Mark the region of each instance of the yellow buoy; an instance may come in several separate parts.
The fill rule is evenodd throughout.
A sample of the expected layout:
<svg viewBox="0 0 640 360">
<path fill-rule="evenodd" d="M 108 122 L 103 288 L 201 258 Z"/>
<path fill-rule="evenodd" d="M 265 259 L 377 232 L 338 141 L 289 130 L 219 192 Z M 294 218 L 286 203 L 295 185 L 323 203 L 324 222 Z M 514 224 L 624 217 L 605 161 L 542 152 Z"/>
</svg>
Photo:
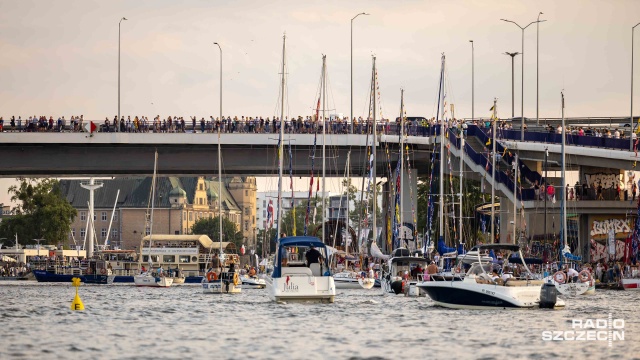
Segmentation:
<svg viewBox="0 0 640 360">
<path fill-rule="evenodd" d="M 72 283 L 76 288 L 76 293 L 73 301 L 71 305 L 71 310 L 84 310 L 84 306 L 78 294 L 78 286 L 79 288 L 81 282 L 80 278 L 75 277 L 72 279 Z"/>
</svg>

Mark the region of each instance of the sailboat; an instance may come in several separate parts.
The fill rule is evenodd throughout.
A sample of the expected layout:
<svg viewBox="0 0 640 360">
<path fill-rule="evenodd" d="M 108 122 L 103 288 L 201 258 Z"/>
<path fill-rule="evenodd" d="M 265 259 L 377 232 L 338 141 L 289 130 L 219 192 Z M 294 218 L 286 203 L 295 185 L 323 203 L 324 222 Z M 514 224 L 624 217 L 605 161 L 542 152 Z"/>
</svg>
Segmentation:
<svg viewBox="0 0 640 360">
<path fill-rule="evenodd" d="M 561 269 L 551 277 L 546 279 L 549 282 L 553 282 L 560 293 L 566 296 L 573 296 L 585 294 L 592 287 L 591 293 L 595 293 L 595 281 L 588 271 L 584 270 L 578 274 L 577 281 L 571 281 L 574 279 L 569 279 L 568 274 Z M 565 152 L 566 132 L 566 128 L 564 120 L 564 94 L 561 92 L 562 100 L 562 140 L 561 147 L 562 167 L 561 171 L 562 187 L 562 238 L 562 243 L 561 256 L 567 262 L 566 266 L 569 267 L 570 263 L 576 261 L 580 261 L 581 257 L 571 254 L 570 248 L 567 241 L 568 237 L 566 203 L 566 195 L 564 195 L 566 171 L 566 157 Z"/>
<path fill-rule="evenodd" d="M 155 204 L 155 198 L 156 178 L 158 154 L 156 150 L 154 157 L 154 169 L 151 186 L 151 210 L 148 219 L 150 235 L 149 233 L 148 264 L 149 268 L 140 274 L 134 276 L 134 282 L 137 287 L 170 287 L 173 282 L 173 278 L 166 276 L 162 273 L 153 271 L 153 266 L 151 252 L 153 241 L 153 216 Z M 144 268 L 141 266 L 142 256 L 142 240 L 141 240 L 139 268 Z"/>
<path fill-rule="evenodd" d="M 208 294 L 237 294 L 241 293 L 242 285 L 239 275 L 232 262 L 225 272 L 225 267 L 226 263 L 222 245 L 222 188 L 221 152 L 220 139 L 220 129 L 218 129 L 218 204 L 219 212 L 218 216 L 219 220 L 219 242 L 220 246 L 219 251 L 218 264 L 213 264 L 215 268 L 211 269 L 203 279 L 202 282 L 203 293 Z"/>
<path fill-rule="evenodd" d="M 265 280 L 267 287 L 267 293 L 270 299 L 278 302 L 286 301 L 325 302 L 330 303 L 334 302 L 336 292 L 334 280 L 329 271 L 327 259 L 327 247 L 320 238 L 308 236 L 291 236 L 287 237 L 280 233 L 283 212 L 282 193 L 283 149 L 284 127 L 285 69 L 286 34 L 283 39 L 282 61 L 280 134 L 279 149 L 279 166 L 277 236 L 276 251 L 273 271 Z M 323 76 L 326 68 L 326 56 L 323 56 Z M 309 263 L 305 264 L 305 259 L 301 256 L 306 253 Z M 323 110 L 323 126 L 325 115 Z M 324 206 L 323 208 L 323 219 L 324 221 Z M 323 220 L 323 233 L 325 225 Z"/>
</svg>

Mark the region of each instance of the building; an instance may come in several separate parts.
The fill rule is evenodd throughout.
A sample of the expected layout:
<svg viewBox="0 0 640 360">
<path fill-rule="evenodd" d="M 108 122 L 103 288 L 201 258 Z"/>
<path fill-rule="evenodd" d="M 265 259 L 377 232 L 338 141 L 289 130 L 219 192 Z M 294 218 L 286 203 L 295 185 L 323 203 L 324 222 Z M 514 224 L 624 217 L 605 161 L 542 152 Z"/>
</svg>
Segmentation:
<svg viewBox="0 0 640 360">
<path fill-rule="evenodd" d="M 190 235 L 190 229 L 199 218 L 215 218 L 220 211 L 218 207 L 218 196 L 222 197 L 222 215 L 236 224 L 238 231 L 242 229 L 243 209 L 226 186 L 219 190 L 217 178 L 209 179 L 202 177 L 158 177 L 157 182 L 153 221 L 153 234 Z M 94 197 L 94 212 L 93 216 L 96 244 L 101 246 L 107 242 L 112 246 L 127 249 L 137 249 L 143 236 L 149 235 L 151 230 L 146 218 L 150 210 L 151 188 L 152 177 L 127 177 L 104 181 L 102 188 L 95 190 Z M 60 180 L 61 190 L 63 195 L 79 213 L 71 225 L 70 241 L 79 244 L 84 241 L 88 225 L 87 219 L 88 213 L 89 191 L 81 187 L 81 180 Z M 223 180 L 223 184 L 234 183 L 238 189 L 244 181 L 254 184 L 247 187 L 255 186 L 255 178 L 247 177 L 239 180 L 231 179 Z M 251 203 L 248 196 L 244 196 L 242 204 Z M 254 225 L 250 225 L 248 233 L 252 233 Z M 120 189 L 117 201 L 115 196 Z M 115 203 L 115 212 L 112 211 Z"/>
<path fill-rule="evenodd" d="M 273 212 L 273 228 L 275 228 L 277 223 L 277 205 L 278 195 L 277 191 L 271 191 L 267 192 L 258 192 L 256 198 L 257 198 L 256 205 L 256 221 L 258 230 L 263 230 L 269 227 L 267 223 L 269 202 L 270 200 L 272 202 Z M 308 191 L 295 191 L 293 194 L 293 205 L 298 206 L 306 202 L 309 196 Z M 283 192 L 283 214 L 291 210 L 292 200 L 292 195 L 291 191 Z M 323 196 L 322 192 L 318 191 L 317 195 L 319 199 Z M 313 197 L 315 198 L 316 194 L 315 191 Z M 326 196 L 329 196 L 328 191 Z"/>
<path fill-rule="evenodd" d="M 255 177 L 234 177 L 225 179 L 226 186 L 231 195 L 235 200 L 241 211 L 239 224 L 239 228 L 243 235 L 245 244 L 250 248 L 255 250 L 256 236 L 256 201 L 257 187 Z"/>
<path fill-rule="evenodd" d="M 337 195 L 329 197 L 328 218 L 330 220 L 341 220 L 346 221 L 348 216 L 347 211 L 347 207 L 349 203 L 347 195 Z M 351 211 L 354 209 L 350 209 Z"/>
</svg>

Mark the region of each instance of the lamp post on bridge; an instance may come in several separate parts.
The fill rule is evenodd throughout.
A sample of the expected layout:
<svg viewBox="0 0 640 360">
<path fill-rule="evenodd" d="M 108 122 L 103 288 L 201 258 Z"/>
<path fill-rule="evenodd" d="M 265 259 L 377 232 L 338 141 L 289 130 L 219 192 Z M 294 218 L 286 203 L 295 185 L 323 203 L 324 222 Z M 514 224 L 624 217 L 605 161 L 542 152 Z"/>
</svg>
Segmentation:
<svg viewBox="0 0 640 360">
<path fill-rule="evenodd" d="M 220 45 L 218 42 L 214 42 L 214 45 L 216 45 L 219 47 L 220 57 L 220 102 L 219 106 L 220 110 L 220 121 L 222 125 L 222 50 Z"/>
<path fill-rule="evenodd" d="M 120 57 L 121 50 L 120 52 L 121 45 L 120 47 L 121 41 L 121 22 L 124 20 L 129 20 L 124 17 L 122 17 L 119 22 L 118 29 L 118 115 L 117 119 L 116 124 L 114 124 L 116 127 L 115 131 L 118 132 L 118 124 L 120 121 L 120 77 L 121 79 L 120 72 Z"/>
<path fill-rule="evenodd" d="M 521 48 L 521 53 L 523 56 L 522 65 L 521 98 L 521 141 L 524 141 L 524 32 L 526 28 L 535 23 L 539 23 L 547 20 L 540 20 L 534 21 L 523 27 L 513 21 L 505 19 L 500 20 L 507 22 L 512 23 L 521 29 L 522 33 Z"/>
<path fill-rule="evenodd" d="M 475 90 L 474 81 L 474 42 L 473 40 L 469 40 L 470 44 L 471 42 L 472 52 L 472 121 L 475 120 L 474 113 L 474 88 Z"/>
<path fill-rule="evenodd" d="M 358 16 L 363 15 L 370 15 L 364 12 L 363 12 L 354 16 L 351 20 L 351 29 L 350 56 L 351 62 L 350 75 L 351 79 L 350 94 L 350 121 L 351 125 L 350 126 L 351 130 L 350 132 L 352 135 L 354 131 L 353 118 L 353 22 Z"/>
<path fill-rule="evenodd" d="M 514 117 L 514 60 L 515 56 L 519 55 L 521 53 L 516 52 L 512 53 L 506 52 L 503 54 L 511 56 L 512 64 L 512 120 Z"/>
<path fill-rule="evenodd" d="M 537 35 L 536 39 L 537 43 L 536 56 L 537 56 L 536 63 L 536 125 L 539 125 L 539 30 L 540 16 L 544 13 L 540 12 L 539 12 L 536 24 L 537 31 Z"/>
</svg>

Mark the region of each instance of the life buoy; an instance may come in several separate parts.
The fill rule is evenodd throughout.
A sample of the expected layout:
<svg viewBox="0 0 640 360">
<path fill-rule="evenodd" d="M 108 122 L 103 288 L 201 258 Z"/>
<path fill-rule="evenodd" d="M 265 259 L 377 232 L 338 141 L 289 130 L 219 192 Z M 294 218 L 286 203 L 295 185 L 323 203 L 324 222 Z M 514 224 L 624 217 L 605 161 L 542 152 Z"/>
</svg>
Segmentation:
<svg viewBox="0 0 640 360">
<path fill-rule="evenodd" d="M 239 278 L 238 273 L 234 273 L 233 280 L 234 285 L 238 286 L 240 282 Z"/>
<path fill-rule="evenodd" d="M 592 278 L 592 277 L 589 271 L 585 270 L 584 270 L 580 272 L 578 276 L 580 281 L 584 283 L 587 282 L 591 282 Z"/>
<path fill-rule="evenodd" d="M 207 275 L 207 280 L 210 282 L 216 280 L 217 280 L 217 276 L 215 272 L 208 272 Z"/>
<path fill-rule="evenodd" d="M 553 275 L 553 279 L 558 283 L 562 284 L 564 283 L 566 279 L 566 274 L 560 270 Z"/>
<path fill-rule="evenodd" d="M 100 271 L 100 274 L 104 275 L 108 274 L 107 273 L 106 269 L 102 268 Z"/>
</svg>

